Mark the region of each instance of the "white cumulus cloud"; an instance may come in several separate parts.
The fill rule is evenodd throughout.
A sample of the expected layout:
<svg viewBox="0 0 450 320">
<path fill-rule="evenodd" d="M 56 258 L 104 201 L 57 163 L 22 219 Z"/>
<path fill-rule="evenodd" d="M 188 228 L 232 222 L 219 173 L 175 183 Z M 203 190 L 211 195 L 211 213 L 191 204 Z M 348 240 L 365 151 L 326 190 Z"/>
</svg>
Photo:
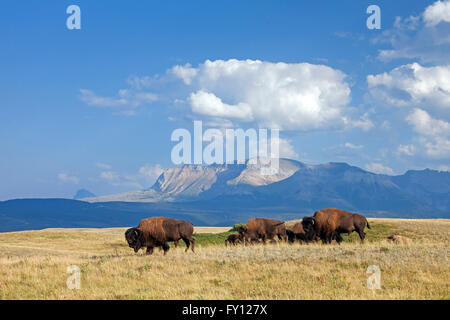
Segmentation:
<svg viewBox="0 0 450 320">
<path fill-rule="evenodd" d="M 230 105 L 223 103 L 221 99 L 217 97 L 212 93 L 205 92 L 201 90 L 191 94 L 189 99 L 192 109 L 195 113 L 213 117 L 221 117 L 226 118 L 239 119 L 245 121 L 249 121 L 253 120 L 252 111 L 251 107 L 245 103 L 239 103 L 236 105 Z"/>
<path fill-rule="evenodd" d="M 256 122 L 257 126 L 290 130 L 300 130 L 329 129 L 346 127 L 369 126 L 368 119 L 352 119 L 349 106 L 350 100 L 350 87 L 343 72 L 324 65 L 317 65 L 306 63 L 275 63 L 256 60 L 231 60 L 208 60 L 194 68 L 190 65 L 176 66 L 171 69 L 172 73 L 179 78 L 191 89 L 191 94 L 186 98 L 191 110 L 194 115 L 226 120 L 247 122 L 252 121 Z"/>
<path fill-rule="evenodd" d="M 172 73 L 176 76 L 180 78 L 184 81 L 184 83 L 188 85 L 191 84 L 192 79 L 197 75 L 198 70 L 192 67 L 191 64 L 187 64 L 183 66 L 178 65 L 173 67 L 170 71 Z"/>
<path fill-rule="evenodd" d="M 450 1 L 448 0 L 446 1 L 438 1 L 427 7 L 424 12 L 423 15 L 424 20 L 427 26 L 435 26 L 441 22 L 450 22 Z"/>
<path fill-rule="evenodd" d="M 413 147 L 412 151 L 419 149 L 424 151 L 425 155 L 430 158 L 441 159 L 450 157 L 450 124 L 449 122 L 431 117 L 426 111 L 417 108 L 405 119 L 419 135 L 417 142 L 417 146 Z"/>
<path fill-rule="evenodd" d="M 375 75 L 368 75 L 367 80 L 371 95 L 376 99 L 380 99 L 390 105 L 399 106 L 409 106 L 414 105 L 435 107 L 441 109 L 450 110 L 450 65 L 430 67 L 424 67 L 417 63 L 413 63 L 398 67 L 388 72 Z"/>
<path fill-rule="evenodd" d="M 450 135 L 450 123 L 442 120 L 432 118 L 427 112 L 419 108 L 415 108 L 411 114 L 406 118 L 407 122 L 413 125 L 416 132 L 425 135 L 435 137 L 442 136 L 446 136 Z"/>
<path fill-rule="evenodd" d="M 418 59 L 424 63 L 450 63 L 450 56 L 448 53 L 450 49 L 450 0 L 444 1 L 437 1 L 424 9 L 423 13 L 417 16 L 412 16 L 404 18 L 397 16 L 393 28 L 384 30 L 381 35 L 374 39 L 375 43 L 385 42 L 390 44 L 392 48 L 380 50 L 378 58 L 385 61 L 401 58 L 409 58 Z"/>
</svg>

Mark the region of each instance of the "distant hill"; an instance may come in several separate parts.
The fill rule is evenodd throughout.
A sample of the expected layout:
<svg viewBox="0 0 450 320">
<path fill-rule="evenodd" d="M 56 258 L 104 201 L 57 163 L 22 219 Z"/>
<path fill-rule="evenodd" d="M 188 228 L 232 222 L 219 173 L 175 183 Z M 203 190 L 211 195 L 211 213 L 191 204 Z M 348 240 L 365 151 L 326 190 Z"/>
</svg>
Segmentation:
<svg viewBox="0 0 450 320">
<path fill-rule="evenodd" d="M 79 189 L 74 196 L 73 199 L 78 200 L 76 199 L 91 198 L 96 197 L 96 195 L 85 189 Z"/>
<path fill-rule="evenodd" d="M 363 214 L 370 217 L 415 218 L 450 218 L 450 173 L 431 170 L 408 171 L 402 175 L 392 176 L 372 173 L 345 163 L 330 163 L 318 165 L 309 165 L 289 159 L 280 159 L 280 169 L 277 175 L 269 176 L 261 175 L 259 165 L 241 164 L 201 166 L 197 165 L 189 165 L 165 170 L 150 189 L 99 197 L 81 198 L 85 201 L 61 199 L 22 199 L 0 202 L 0 231 L 24 230 L 52 227 L 107 227 L 136 225 L 144 217 L 163 215 L 192 221 L 196 226 L 227 226 L 245 221 L 256 216 L 289 220 L 298 219 L 306 215 L 311 215 L 320 208 L 336 207 Z"/>
</svg>

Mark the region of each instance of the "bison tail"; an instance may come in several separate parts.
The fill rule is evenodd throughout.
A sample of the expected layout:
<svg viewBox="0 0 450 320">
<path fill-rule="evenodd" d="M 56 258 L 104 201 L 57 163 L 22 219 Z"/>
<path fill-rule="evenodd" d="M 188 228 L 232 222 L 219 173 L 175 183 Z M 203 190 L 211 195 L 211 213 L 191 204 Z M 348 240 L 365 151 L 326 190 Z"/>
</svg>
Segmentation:
<svg viewBox="0 0 450 320">
<path fill-rule="evenodd" d="M 371 228 L 367 219 L 366 218 L 366 222 L 368 229 L 372 229 Z"/>
</svg>

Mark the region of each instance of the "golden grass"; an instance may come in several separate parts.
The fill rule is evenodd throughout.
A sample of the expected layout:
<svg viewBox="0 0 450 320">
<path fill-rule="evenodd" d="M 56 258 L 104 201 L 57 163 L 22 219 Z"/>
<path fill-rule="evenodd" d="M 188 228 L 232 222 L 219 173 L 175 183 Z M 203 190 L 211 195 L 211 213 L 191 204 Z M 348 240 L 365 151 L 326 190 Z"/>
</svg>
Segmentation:
<svg viewBox="0 0 450 320">
<path fill-rule="evenodd" d="M 450 220 L 415 220 L 369 219 L 374 231 L 368 231 L 368 241 L 362 246 L 357 241 L 345 242 L 339 246 L 315 244 L 309 245 L 291 245 L 282 243 L 266 245 L 227 247 L 223 245 L 197 244 L 196 253 L 184 253 L 184 245 L 174 248 L 165 256 L 158 250 L 151 256 L 146 256 L 142 250 L 137 255 L 127 246 L 123 235 L 125 228 L 101 229 L 51 229 L 0 234 L 0 299 L 449 299 L 450 268 L 449 261 Z M 66 285 L 68 265 L 78 265 L 81 270 L 81 290 L 69 290 Z M 381 290 L 369 290 L 365 282 L 369 276 L 366 272 L 369 265 L 377 265 L 381 270 Z M 395 245 L 383 239 L 390 232 L 412 237 L 413 241 L 411 245 Z M 196 232 L 224 232 L 220 230 L 196 228 Z"/>
<path fill-rule="evenodd" d="M 194 233 L 209 233 L 214 234 L 219 233 L 226 232 L 231 229 L 229 228 L 231 227 L 194 227 Z"/>
</svg>

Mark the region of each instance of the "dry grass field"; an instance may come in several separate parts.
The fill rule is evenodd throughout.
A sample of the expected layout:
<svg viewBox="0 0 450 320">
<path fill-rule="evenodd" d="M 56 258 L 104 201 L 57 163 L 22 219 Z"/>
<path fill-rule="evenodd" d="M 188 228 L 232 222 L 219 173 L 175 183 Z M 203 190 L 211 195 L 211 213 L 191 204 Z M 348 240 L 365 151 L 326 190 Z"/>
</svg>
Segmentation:
<svg viewBox="0 0 450 320">
<path fill-rule="evenodd" d="M 124 238 L 125 228 L 101 229 L 51 229 L 0 234 L 0 299 L 450 299 L 450 269 L 449 258 L 450 220 L 424 220 L 368 219 L 373 229 L 367 230 L 367 242 L 363 245 L 359 244 L 356 234 L 346 238 L 342 245 L 329 245 L 315 244 L 305 245 L 280 243 L 264 245 L 225 247 L 223 241 L 229 233 L 229 228 L 196 228 L 194 236 L 197 240 L 196 252 L 184 253 L 184 242 L 176 249 L 172 247 L 166 257 L 158 250 L 151 256 L 146 256 L 142 250 L 137 255 L 127 245 Z M 377 290 L 368 289 L 366 282 L 370 274 L 365 272 L 370 265 L 377 265 L 381 271 L 381 288 Z M 77 265 L 81 271 L 81 288 L 72 290 L 67 288 L 66 281 L 70 274 L 66 271 L 69 265 Z M 396 245 L 384 240 L 390 234 L 399 234 L 412 238 L 413 242 L 408 245 Z"/>
</svg>

